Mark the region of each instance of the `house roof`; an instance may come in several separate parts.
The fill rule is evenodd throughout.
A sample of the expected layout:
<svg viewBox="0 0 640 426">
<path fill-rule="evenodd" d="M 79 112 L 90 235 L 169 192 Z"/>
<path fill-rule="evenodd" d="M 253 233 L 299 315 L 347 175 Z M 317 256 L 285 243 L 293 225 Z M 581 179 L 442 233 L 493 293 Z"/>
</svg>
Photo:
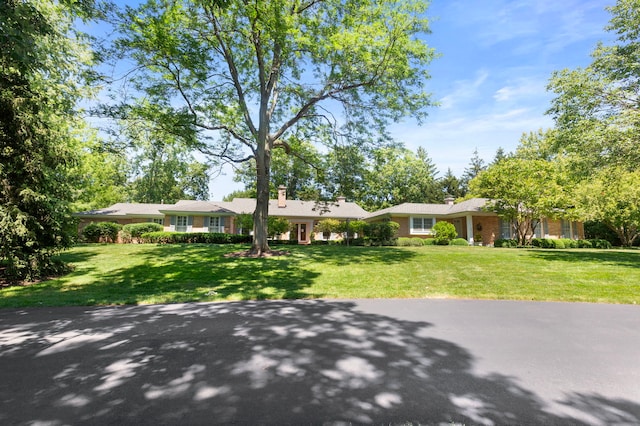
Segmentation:
<svg viewBox="0 0 640 426">
<path fill-rule="evenodd" d="M 483 212 L 483 208 L 489 200 L 485 198 L 474 198 L 455 204 L 434 204 L 412 203 L 405 203 L 373 212 L 367 215 L 364 219 L 371 219 L 383 216 L 399 216 L 422 215 L 445 216 L 466 213 L 474 213 Z"/>
<path fill-rule="evenodd" d="M 352 219 L 363 218 L 369 213 L 357 204 L 352 202 L 324 202 L 314 201 L 286 200 L 285 207 L 278 207 L 278 200 L 269 200 L 269 215 L 281 217 L 309 217 L 322 219 L 323 218 L 347 218 Z M 238 213 L 251 213 L 255 210 L 256 204 L 256 200 L 252 198 L 235 198 L 232 202 L 225 203 L 228 209 Z"/>
<path fill-rule="evenodd" d="M 75 213 L 74 215 L 80 217 L 109 217 L 114 218 L 130 216 L 137 217 L 153 217 L 162 218 L 163 214 L 158 210 L 169 205 L 163 204 L 129 203 L 117 203 L 105 208 Z"/>
<path fill-rule="evenodd" d="M 75 215 L 81 217 L 111 218 L 132 217 L 162 217 L 166 214 L 175 214 L 179 213 L 188 214 L 198 213 L 203 214 L 219 214 L 230 215 L 248 213 L 253 213 L 256 206 L 256 200 L 252 198 L 236 198 L 230 202 L 214 202 L 190 200 L 181 200 L 174 204 L 117 203 L 107 208 L 76 213 Z M 286 207 L 278 207 L 278 200 L 269 200 L 269 215 L 290 218 L 294 217 L 351 219 L 364 218 L 369 213 L 353 202 L 325 202 L 290 200 L 286 200 Z"/>
<path fill-rule="evenodd" d="M 180 200 L 174 205 L 166 205 L 159 211 L 163 213 L 168 212 L 175 213 L 179 212 L 184 213 L 205 213 L 228 214 L 234 214 L 235 212 L 222 206 L 229 203 L 221 202 L 215 202 L 188 200 Z"/>
</svg>

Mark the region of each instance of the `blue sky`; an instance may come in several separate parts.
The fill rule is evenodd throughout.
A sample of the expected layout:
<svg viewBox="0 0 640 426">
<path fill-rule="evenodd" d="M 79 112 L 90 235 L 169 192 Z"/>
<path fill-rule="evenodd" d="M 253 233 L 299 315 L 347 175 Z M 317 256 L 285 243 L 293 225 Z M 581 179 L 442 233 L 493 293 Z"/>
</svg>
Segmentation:
<svg viewBox="0 0 640 426">
<path fill-rule="evenodd" d="M 493 158 L 498 147 L 513 151 L 523 133 L 551 127 L 553 123 L 545 113 L 553 96 L 545 90 L 552 71 L 589 65 L 590 53 L 598 41 L 611 42 L 614 36 L 604 31 L 610 17 L 605 7 L 614 4 L 613 0 L 432 0 L 428 15 L 432 20 L 432 33 L 424 38 L 441 56 L 433 61 L 429 68 L 432 77 L 426 86 L 441 105 L 430 110 L 429 116 L 421 127 L 410 120 L 394 125 L 390 130 L 394 138 L 414 150 L 420 146 L 425 147 L 442 177 L 449 167 L 459 177 L 468 165 L 476 147 L 481 158 L 488 162 Z M 215 177 L 210 184 L 211 200 L 217 200 L 242 186 L 232 181 L 233 173 L 228 166 L 222 175 Z"/>
<path fill-rule="evenodd" d="M 490 162 L 499 146 L 510 152 L 515 149 L 522 133 L 553 126 L 552 120 L 545 113 L 553 97 L 545 89 L 553 71 L 589 65 L 590 53 L 598 41 L 611 42 L 613 36 L 603 30 L 611 17 L 604 8 L 614 1 L 556 0 L 432 0 L 429 15 L 433 17 L 432 32 L 426 39 L 442 56 L 430 65 L 432 78 L 429 84 L 430 90 L 442 106 L 430 110 L 430 116 L 421 128 L 409 122 L 394 126 L 393 134 L 410 148 L 425 147 L 443 176 L 449 166 L 456 175 L 460 176 L 468 165 L 476 146 L 481 158 Z"/>
<path fill-rule="evenodd" d="M 552 98 L 546 87 L 553 71 L 586 66 L 590 63 L 590 53 L 599 41 L 611 42 L 613 36 L 603 30 L 611 17 L 604 7 L 613 5 L 614 1 L 594 0 L 432 0 L 428 15 L 432 18 L 432 33 L 426 37 L 426 42 L 442 55 L 431 63 L 430 69 L 432 77 L 428 84 L 429 90 L 441 105 L 430 110 L 429 116 L 421 127 L 409 120 L 392 126 L 392 136 L 414 150 L 420 146 L 425 147 L 442 177 L 449 167 L 459 177 L 468 165 L 475 149 L 485 161 L 490 162 L 499 146 L 510 152 L 516 148 L 523 133 L 553 126 L 552 120 L 545 114 Z M 241 186 L 231 181 L 232 173 L 227 170 L 227 175 L 216 178 L 211 185 L 212 199 L 216 200 Z"/>
</svg>

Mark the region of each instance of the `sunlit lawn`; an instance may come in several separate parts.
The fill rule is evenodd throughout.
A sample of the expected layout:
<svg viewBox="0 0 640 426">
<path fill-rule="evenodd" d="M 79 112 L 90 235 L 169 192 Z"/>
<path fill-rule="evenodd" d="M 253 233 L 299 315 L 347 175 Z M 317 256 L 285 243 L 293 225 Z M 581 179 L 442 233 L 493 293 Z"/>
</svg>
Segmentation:
<svg viewBox="0 0 640 426">
<path fill-rule="evenodd" d="M 192 245 L 88 245 L 74 248 L 62 255 L 64 260 L 75 265 L 75 271 L 65 277 L 20 287 L 11 287 L 0 290 L 0 307 L 164 303 L 194 301 L 315 298 L 465 298 L 640 303 L 640 250 L 538 250 L 432 246 L 418 247 L 394 247 L 286 246 L 291 255 L 260 259 L 223 257 L 228 252 L 243 250 L 247 246 Z"/>
</svg>

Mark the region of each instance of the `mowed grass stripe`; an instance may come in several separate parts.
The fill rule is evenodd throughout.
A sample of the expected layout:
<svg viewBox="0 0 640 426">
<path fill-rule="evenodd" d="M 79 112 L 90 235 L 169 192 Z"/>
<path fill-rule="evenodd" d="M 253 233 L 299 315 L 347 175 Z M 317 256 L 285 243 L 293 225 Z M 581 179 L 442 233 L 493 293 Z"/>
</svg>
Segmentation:
<svg viewBox="0 0 640 426">
<path fill-rule="evenodd" d="M 635 303 L 640 302 L 640 250 L 580 250 L 500 249 L 481 247 L 438 246 L 400 247 L 287 246 L 288 256 L 257 259 L 225 257 L 226 253 L 248 249 L 241 245 L 197 245 L 86 245 L 76 247 L 61 255 L 62 259 L 75 265 L 75 271 L 67 276 L 30 285 L 0 289 L 0 307 L 141 304 L 201 301 L 318 298 L 457 298 Z"/>
</svg>

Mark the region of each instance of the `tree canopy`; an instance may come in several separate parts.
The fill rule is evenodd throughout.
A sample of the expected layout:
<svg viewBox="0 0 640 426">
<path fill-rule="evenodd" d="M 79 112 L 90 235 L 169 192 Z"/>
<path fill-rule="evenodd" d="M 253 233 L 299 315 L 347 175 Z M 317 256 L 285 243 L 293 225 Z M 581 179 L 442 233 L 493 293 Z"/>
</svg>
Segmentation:
<svg viewBox="0 0 640 426">
<path fill-rule="evenodd" d="M 76 16 L 65 4 L 47 0 L 32 2 L 5 0 L 0 5 L 0 131 L 0 264 L 5 277 L 11 280 L 34 279 L 55 271 L 51 257 L 56 251 L 71 244 L 75 229 L 70 209 L 72 193 L 68 183 L 69 170 L 75 160 L 74 127 L 77 123 L 74 112 L 78 100 L 85 92 L 83 73 L 91 61 L 91 54 L 81 36 L 73 31 L 73 22 Z"/>
<path fill-rule="evenodd" d="M 212 157 L 235 162 L 255 160 L 257 202 L 254 218 L 254 242 L 252 251 L 257 254 L 267 251 L 267 220 L 272 150 L 279 147 L 290 153 L 294 147 L 287 140 L 292 136 L 313 143 L 363 143 L 384 139 L 386 124 L 408 115 L 421 119 L 432 102 L 424 87 L 428 77 L 426 67 L 435 55 L 419 36 L 429 31 L 425 1 L 328 0 L 322 1 L 279 0 L 265 2 L 205 2 L 197 0 L 166 1 L 150 0 L 136 8 L 127 7 L 121 16 L 116 50 L 136 64 L 131 80 L 136 93 L 155 106 L 155 119 Z"/>
<path fill-rule="evenodd" d="M 580 183 L 575 187 L 596 189 L 593 195 L 578 197 L 582 202 L 580 209 L 586 217 L 603 219 L 618 234 L 623 242 L 629 243 L 634 237 L 623 235 L 621 229 L 637 229 L 640 225 L 635 215 L 617 214 L 604 206 L 633 204 L 634 192 L 620 190 L 625 183 L 633 180 L 640 160 L 640 68 L 638 64 L 640 56 L 640 2 L 636 0 L 618 0 L 614 6 L 608 8 L 612 15 L 607 30 L 617 34 L 616 44 L 607 46 L 600 43 L 592 53 L 592 62 L 588 67 L 555 72 L 548 87 L 556 94 L 548 113 L 555 119 L 556 129 L 552 147 L 555 152 L 563 154 L 567 161 L 574 180 Z M 602 215 L 606 210 L 613 214 L 609 221 Z M 618 176 L 620 179 L 607 179 L 607 175 Z M 619 222 L 624 216 L 625 224 Z"/>
</svg>

